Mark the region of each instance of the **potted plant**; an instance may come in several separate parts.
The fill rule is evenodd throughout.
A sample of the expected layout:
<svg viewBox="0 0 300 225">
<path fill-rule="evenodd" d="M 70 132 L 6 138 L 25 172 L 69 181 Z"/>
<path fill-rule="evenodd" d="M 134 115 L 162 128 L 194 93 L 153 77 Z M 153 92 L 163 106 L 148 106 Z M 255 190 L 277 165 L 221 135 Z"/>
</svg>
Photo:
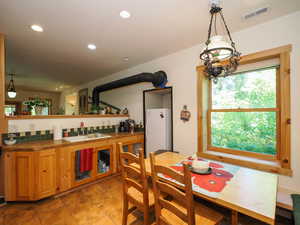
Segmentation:
<svg viewBox="0 0 300 225">
<path fill-rule="evenodd" d="M 105 109 L 103 107 L 99 107 L 99 113 L 103 115 L 105 114 Z"/>
<path fill-rule="evenodd" d="M 28 110 L 29 111 L 31 112 L 33 108 L 35 110 L 35 114 L 38 115 L 42 115 L 42 111 L 44 107 L 46 107 L 50 106 L 48 102 L 48 101 L 40 99 L 41 98 L 36 98 L 32 100 L 25 101 L 23 104 L 27 106 Z"/>
<path fill-rule="evenodd" d="M 94 103 L 91 107 L 91 112 L 94 114 L 98 114 L 98 113 L 100 109 L 99 105 L 95 104 Z"/>
</svg>

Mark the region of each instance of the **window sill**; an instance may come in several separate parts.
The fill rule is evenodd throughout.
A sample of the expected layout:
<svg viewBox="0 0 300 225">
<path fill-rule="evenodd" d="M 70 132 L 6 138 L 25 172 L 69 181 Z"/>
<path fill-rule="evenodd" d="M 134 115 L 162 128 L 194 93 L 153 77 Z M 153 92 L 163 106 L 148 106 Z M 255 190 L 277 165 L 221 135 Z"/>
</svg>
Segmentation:
<svg viewBox="0 0 300 225">
<path fill-rule="evenodd" d="M 200 157 L 223 162 L 249 168 L 263 171 L 272 173 L 276 173 L 282 175 L 288 176 L 292 176 L 292 170 L 290 169 L 282 168 L 279 162 L 277 161 L 272 161 L 259 159 L 243 156 L 236 155 L 225 153 L 210 151 L 206 151 L 204 152 L 199 152 L 198 155 Z"/>
</svg>

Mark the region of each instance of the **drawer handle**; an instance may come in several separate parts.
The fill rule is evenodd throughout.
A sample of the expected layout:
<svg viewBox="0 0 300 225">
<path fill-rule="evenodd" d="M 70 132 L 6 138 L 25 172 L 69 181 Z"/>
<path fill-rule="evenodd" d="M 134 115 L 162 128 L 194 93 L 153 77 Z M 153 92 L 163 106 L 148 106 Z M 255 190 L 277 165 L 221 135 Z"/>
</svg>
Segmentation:
<svg viewBox="0 0 300 225">
<path fill-rule="evenodd" d="M 47 172 L 47 170 L 43 170 L 42 172 Z"/>
</svg>

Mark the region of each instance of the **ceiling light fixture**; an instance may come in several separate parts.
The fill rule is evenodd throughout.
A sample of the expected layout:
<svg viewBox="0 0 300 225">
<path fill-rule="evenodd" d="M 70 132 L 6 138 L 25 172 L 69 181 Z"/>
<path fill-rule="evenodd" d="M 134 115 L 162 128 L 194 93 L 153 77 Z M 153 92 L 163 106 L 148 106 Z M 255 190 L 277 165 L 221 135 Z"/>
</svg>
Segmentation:
<svg viewBox="0 0 300 225">
<path fill-rule="evenodd" d="M 131 18 L 130 17 L 131 15 L 128 11 L 124 10 L 120 12 L 120 16 L 125 19 Z"/>
<path fill-rule="evenodd" d="M 43 32 L 43 28 L 41 26 L 34 24 L 35 25 L 31 25 L 31 29 L 34 31 L 39 32 Z"/>
<path fill-rule="evenodd" d="M 205 69 L 204 71 L 208 78 L 216 83 L 217 83 L 219 77 L 225 77 L 233 73 L 237 68 L 239 64 L 241 53 L 236 50 L 235 44 L 232 39 L 230 32 L 223 16 L 222 9 L 219 5 L 221 0 L 211 0 L 211 7 L 210 12 L 211 16 L 210 21 L 208 32 L 208 38 L 206 42 L 206 46 L 203 50 L 200 55 L 200 59 L 204 61 Z M 230 43 L 226 40 L 225 36 L 219 35 L 217 29 L 217 21 L 218 17 L 219 17 L 227 33 L 228 38 Z M 214 29 L 214 34 L 212 37 L 212 29 Z"/>
<path fill-rule="evenodd" d="M 88 44 L 88 46 L 87 47 L 91 50 L 96 50 L 96 48 L 97 48 L 95 44 Z"/>
<path fill-rule="evenodd" d="M 11 78 L 7 89 L 7 93 L 9 98 L 15 98 L 17 94 L 15 89 L 13 77 L 14 74 L 10 74 L 8 75 L 12 77 Z"/>
</svg>

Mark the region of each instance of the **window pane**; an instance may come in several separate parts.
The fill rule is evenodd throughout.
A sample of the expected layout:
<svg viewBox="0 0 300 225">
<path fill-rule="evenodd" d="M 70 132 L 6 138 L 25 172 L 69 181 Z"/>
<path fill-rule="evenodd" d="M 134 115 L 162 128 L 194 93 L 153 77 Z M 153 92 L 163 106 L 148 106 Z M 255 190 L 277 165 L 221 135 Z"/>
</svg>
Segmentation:
<svg viewBox="0 0 300 225">
<path fill-rule="evenodd" d="M 5 115 L 8 116 L 12 115 L 16 113 L 16 106 L 14 105 L 5 105 L 4 112 L 5 110 Z"/>
<path fill-rule="evenodd" d="M 49 108 L 47 107 L 43 107 L 42 114 L 43 115 L 49 115 Z"/>
<path fill-rule="evenodd" d="M 242 108 L 276 108 L 276 68 L 269 68 L 267 69 L 243 73 L 231 76 L 224 78 L 220 78 L 217 84 L 212 83 L 212 108 L 215 109 Z"/>
<path fill-rule="evenodd" d="M 266 154 L 275 155 L 276 153 L 276 112 L 213 112 L 211 118 L 211 138 L 211 142 L 213 146 L 233 149 Z"/>
</svg>

